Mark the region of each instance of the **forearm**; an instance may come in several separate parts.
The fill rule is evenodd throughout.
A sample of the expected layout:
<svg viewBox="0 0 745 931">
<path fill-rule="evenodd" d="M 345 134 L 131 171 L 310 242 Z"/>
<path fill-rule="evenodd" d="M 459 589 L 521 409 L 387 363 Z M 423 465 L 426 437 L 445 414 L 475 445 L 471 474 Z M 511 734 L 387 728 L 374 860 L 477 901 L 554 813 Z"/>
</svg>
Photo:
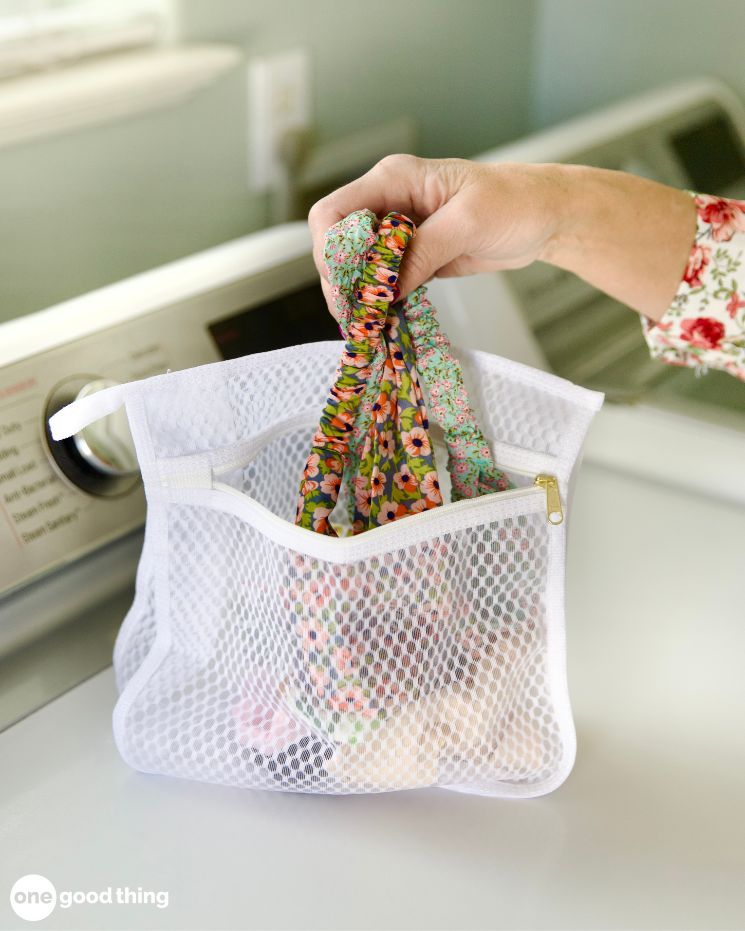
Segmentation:
<svg viewBox="0 0 745 931">
<path fill-rule="evenodd" d="M 659 320 L 674 297 L 687 263 L 696 228 L 696 208 L 690 195 L 670 187 L 625 173 L 581 166 L 546 166 L 553 176 L 554 203 L 551 208 L 554 218 L 554 232 L 541 253 L 542 260 L 575 273 L 589 283 L 655 321 Z"/>
</svg>

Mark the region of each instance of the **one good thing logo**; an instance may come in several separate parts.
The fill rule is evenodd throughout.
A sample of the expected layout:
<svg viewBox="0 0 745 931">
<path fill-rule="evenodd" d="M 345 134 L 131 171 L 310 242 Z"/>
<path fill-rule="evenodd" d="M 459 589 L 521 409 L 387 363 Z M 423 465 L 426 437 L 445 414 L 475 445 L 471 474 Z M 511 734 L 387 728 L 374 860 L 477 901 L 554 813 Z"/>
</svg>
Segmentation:
<svg viewBox="0 0 745 931">
<path fill-rule="evenodd" d="M 116 887 L 109 886 L 99 890 L 57 890 L 50 880 L 40 874 L 28 874 L 17 880 L 10 891 L 10 905 L 17 916 L 27 921 L 39 921 L 49 916 L 56 907 L 64 909 L 80 905 L 151 905 L 161 909 L 168 907 L 170 894 L 166 891 L 157 891 L 128 886 Z"/>
</svg>

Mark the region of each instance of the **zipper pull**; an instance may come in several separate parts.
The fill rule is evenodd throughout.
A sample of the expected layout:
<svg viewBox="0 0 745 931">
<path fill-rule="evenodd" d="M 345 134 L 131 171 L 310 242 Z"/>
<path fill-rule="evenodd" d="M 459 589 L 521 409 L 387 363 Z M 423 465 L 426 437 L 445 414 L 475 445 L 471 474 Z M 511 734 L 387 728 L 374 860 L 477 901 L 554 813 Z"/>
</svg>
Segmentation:
<svg viewBox="0 0 745 931">
<path fill-rule="evenodd" d="M 547 474 L 540 474 L 535 477 L 534 484 L 543 487 L 546 492 L 546 500 L 547 518 L 550 524 L 557 525 L 563 522 L 563 513 L 559 490 L 558 480 L 555 476 Z"/>
</svg>

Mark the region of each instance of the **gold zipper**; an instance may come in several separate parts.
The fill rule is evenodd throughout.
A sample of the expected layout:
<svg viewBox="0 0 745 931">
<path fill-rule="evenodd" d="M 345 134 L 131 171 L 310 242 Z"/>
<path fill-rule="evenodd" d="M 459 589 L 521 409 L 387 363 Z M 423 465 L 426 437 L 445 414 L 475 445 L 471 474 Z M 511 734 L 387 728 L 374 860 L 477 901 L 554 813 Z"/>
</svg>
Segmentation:
<svg viewBox="0 0 745 931">
<path fill-rule="evenodd" d="M 553 475 L 541 473 L 535 477 L 534 484 L 543 487 L 546 493 L 546 504 L 547 518 L 549 522 L 554 525 L 562 524 L 563 518 L 563 514 L 557 478 Z"/>
</svg>

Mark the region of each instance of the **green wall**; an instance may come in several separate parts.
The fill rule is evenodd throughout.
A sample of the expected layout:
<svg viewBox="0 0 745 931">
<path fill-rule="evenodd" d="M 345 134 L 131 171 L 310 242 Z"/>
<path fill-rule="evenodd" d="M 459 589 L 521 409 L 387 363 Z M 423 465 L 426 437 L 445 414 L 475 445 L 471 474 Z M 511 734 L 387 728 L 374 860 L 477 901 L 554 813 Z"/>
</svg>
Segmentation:
<svg viewBox="0 0 745 931">
<path fill-rule="evenodd" d="M 326 0 L 283 0 L 275 5 L 243 0 L 182 0 L 184 30 L 189 37 L 228 42 L 244 37 L 248 55 L 268 53 L 301 44 L 310 49 L 315 73 L 314 99 L 318 136 L 323 141 L 401 114 L 410 114 L 421 122 L 421 155 L 466 156 L 497 142 L 518 136 L 527 126 L 535 0 L 378 0 L 374 2 Z M 281 15 L 266 15 L 274 7 Z"/>
<path fill-rule="evenodd" d="M 285 0 L 272 4 L 257 0 L 181 0 L 183 31 L 186 40 L 228 42 L 240 46 L 248 57 L 303 45 L 311 51 L 317 136 L 321 142 L 405 113 L 419 121 L 421 155 L 467 156 L 623 96 L 673 80 L 704 74 L 719 76 L 745 97 L 742 38 L 745 34 L 744 0 L 510 0 L 380 0 L 372 5 L 358 0 Z M 246 92 L 244 71 L 241 67 L 186 103 L 123 121 L 0 150 L 0 321 L 31 311 L 117 279 L 259 228 L 269 222 L 266 199 L 251 194 L 246 177 Z"/>
<path fill-rule="evenodd" d="M 745 98 L 745 67 L 743 63 L 743 44 L 745 40 L 745 2 L 741 0 L 541 0 L 537 9 L 535 28 L 532 125 L 542 127 L 632 94 L 670 82 L 701 76 L 719 77 L 741 96 Z"/>
<path fill-rule="evenodd" d="M 187 103 L 123 121 L 0 150 L 0 322 L 266 225 L 267 203 L 249 192 L 245 169 L 245 74 L 240 68 Z M 533 32 L 535 0 L 380 0 L 376 3 L 286 0 L 273 4 L 251 0 L 183 0 L 183 31 L 187 41 L 225 41 L 242 46 L 249 56 L 303 45 L 311 50 L 314 77 L 314 103 L 320 141 L 405 113 L 415 117 L 421 129 L 421 154 L 466 156 L 521 135 L 528 129 Z"/>
</svg>

